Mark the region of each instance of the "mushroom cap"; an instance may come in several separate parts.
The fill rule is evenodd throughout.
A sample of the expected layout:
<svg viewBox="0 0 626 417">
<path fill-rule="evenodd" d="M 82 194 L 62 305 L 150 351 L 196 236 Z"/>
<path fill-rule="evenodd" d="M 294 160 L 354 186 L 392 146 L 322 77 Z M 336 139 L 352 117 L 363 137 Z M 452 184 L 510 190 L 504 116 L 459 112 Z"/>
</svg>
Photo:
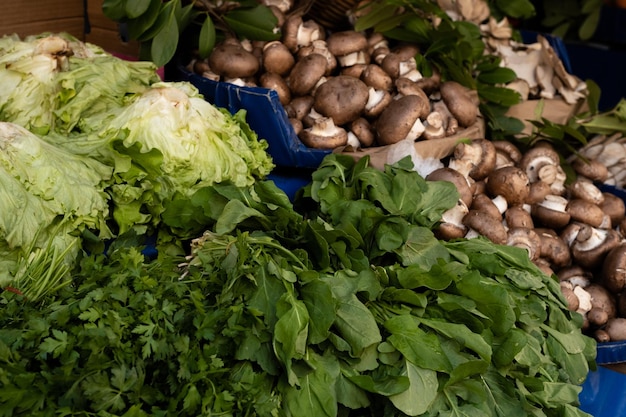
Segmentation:
<svg viewBox="0 0 626 417">
<path fill-rule="evenodd" d="M 400 98 L 391 102 L 387 107 L 380 115 L 376 121 L 375 126 L 378 136 L 378 140 L 381 145 L 387 145 L 396 143 L 406 138 L 406 137 L 411 130 L 414 124 L 419 118 L 420 111 L 419 107 L 421 99 L 414 95 L 409 95 Z"/>
<path fill-rule="evenodd" d="M 420 118 L 423 119 L 427 118 L 431 111 L 430 99 L 426 94 L 423 89 L 418 86 L 414 81 L 408 78 L 404 77 L 399 77 L 394 83 L 397 90 L 399 94 L 406 95 L 414 95 L 418 96 L 421 100 L 420 105 Z"/>
<path fill-rule="evenodd" d="M 490 140 L 482 138 L 472 140 L 468 143 L 461 142 L 456 145 L 453 154 L 453 160 L 450 165 L 464 164 L 462 161 L 466 161 L 469 165 L 466 174 L 473 179 L 478 181 L 488 177 L 495 167 L 496 159 L 496 152 L 495 148 Z"/>
<path fill-rule="evenodd" d="M 226 78 L 241 78 L 250 77 L 257 73 L 260 67 L 259 60 L 250 52 L 245 49 L 239 44 L 230 43 L 221 43 L 214 48 L 208 58 L 208 63 L 211 69 L 217 74 Z"/>
<path fill-rule="evenodd" d="M 335 125 L 330 117 L 325 117 L 315 120 L 313 126 L 302 130 L 299 136 L 300 140 L 308 147 L 316 149 L 333 149 L 346 144 L 348 139 L 346 130 L 340 127 Z"/>
<path fill-rule="evenodd" d="M 289 73 L 295 64 L 295 58 L 289 49 L 284 44 L 279 41 L 273 41 L 266 44 L 263 49 L 262 60 L 262 64 L 263 68 L 266 72 L 275 73 L 283 76 Z"/>
<path fill-rule="evenodd" d="M 601 226 L 604 218 L 604 212 L 598 205 L 579 198 L 569 199 L 566 209 L 566 211 L 570 214 L 571 220 L 583 223 L 595 227 Z"/>
<path fill-rule="evenodd" d="M 367 38 L 364 33 L 351 30 L 346 30 L 346 31 L 332 32 L 326 40 L 329 51 L 337 57 L 347 55 L 354 52 L 361 51 L 366 51 L 368 47 L 368 43 Z"/>
<path fill-rule="evenodd" d="M 499 195 L 504 197 L 510 205 L 521 204 L 525 203 L 530 191 L 530 182 L 523 170 L 515 166 L 505 166 L 494 170 L 488 175 L 486 184 L 488 193 L 494 197 Z"/>
<path fill-rule="evenodd" d="M 545 227 L 558 230 L 564 227 L 570 223 L 571 217 L 569 213 L 565 209 L 568 201 L 563 197 L 549 194 L 540 202 L 531 205 L 531 214 L 536 223 L 543 225 Z"/>
<path fill-rule="evenodd" d="M 552 266 L 562 268 L 570 264 L 571 259 L 571 255 L 569 247 L 563 239 L 551 229 L 543 228 L 534 228 L 535 232 L 539 237 L 541 241 L 541 257 L 548 260 Z"/>
<path fill-rule="evenodd" d="M 530 228 L 534 228 L 534 223 L 530 212 L 521 205 L 510 205 L 504 214 L 505 219 L 506 223 L 509 228 L 523 227 Z"/>
<path fill-rule="evenodd" d="M 431 181 L 448 181 L 453 183 L 459 193 L 459 198 L 469 207 L 472 203 L 473 197 L 471 189 L 466 178 L 459 172 L 448 167 L 441 167 L 434 170 L 426 176 L 426 180 Z"/>
<path fill-rule="evenodd" d="M 626 216 L 626 206 L 624 200 L 612 193 L 604 192 L 604 201 L 600 204 L 600 208 L 602 209 L 604 213 L 610 217 L 612 227 L 617 227 L 620 223 Z"/>
<path fill-rule="evenodd" d="M 526 202 L 529 204 L 533 204 L 538 203 L 544 200 L 547 195 L 551 194 L 552 191 L 550 186 L 547 182 L 539 181 L 533 182 L 531 181 L 529 193 L 528 197 Z"/>
<path fill-rule="evenodd" d="M 615 317 L 608 320 L 606 325 L 604 329 L 608 334 L 611 341 L 621 341 L 626 340 L 626 318 Z"/>
<path fill-rule="evenodd" d="M 577 240 L 573 242 L 570 248 L 571 249 L 572 261 L 586 268 L 595 268 L 601 265 L 609 251 L 620 244 L 620 237 L 616 231 L 611 229 L 598 229 L 592 228 L 592 234 L 590 238 L 585 240 Z"/>
<path fill-rule="evenodd" d="M 602 283 L 607 289 L 613 293 L 621 293 L 626 287 L 626 243 L 621 243 L 621 244 L 612 249 L 607 254 L 602 266 Z"/>
<path fill-rule="evenodd" d="M 378 65 L 374 64 L 367 64 L 360 77 L 363 82 L 367 85 L 376 89 L 390 91 L 393 87 L 393 81 L 389 75 Z"/>
<path fill-rule="evenodd" d="M 486 213 L 495 218 L 502 218 L 502 214 L 497 206 L 494 202 L 488 195 L 484 194 L 475 194 L 470 206 L 471 209 L 481 211 Z"/>
<path fill-rule="evenodd" d="M 314 53 L 309 55 L 308 55 L 297 61 L 288 76 L 288 84 L 293 95 L 298 96 L 310 94 L 315 86 L 324 75 L 326 70 L 326 65 L 327 61 L 325 57 L 319 54 Z"/>
<path fill-rule="evenodd" d="M 579 174 L 592 181 L 604 182 L 608 177 L 609 172 L 607 166 L 600 162 L 596 160 L 585 160 L 578 157 L 573 160 L 571 164 L 573 169 Z"/>
<path fill-rule="evenodd" d="M 288 17 L 287 17 L 282 27 L 282 42 L 290 51 L 295 52 L 299 48 L 298 41 L 298 31 L 299 27 L 303 24 L 303 20 L 301 14 L 292 14 Z"/>
<path fill-rule="evenodd" d="M 368 88 L 363 82 L 356 78 L 343 75 L 339 75 L 334 77 L 330 77 L 327 81 L 318 87 L 314 95 L 314 102 L 313 106 L 316 111 L 325 116 L 331 117 L 336 125 L 342 125 L 350 122 L 360 117 L 367 103 L 369 92 Z"/>
<path fill-rule="evenodd" d="M 469 210 L 468 214 L 463 219 L 463 224 L 477 232 L 479 234 L 485 237 L 494 243 L 503 245 L 506 244 L 507 238 L 507 231 L 499 218 L 493 218 L 487 213 L 476 210 Z"/>
<path fill-rule="evenodd" d="M 458 122 L 461 127 L 469 127 L 475 123 L 479 114 L 478 106 L 475 103 L 467 88 L 455 81 L 450 80 L 441 84 L 439 90 L 442 98 L 449 110 Z"/>
<path fill-rule="evenodd" d="M 362 117 L 359 117 L 350 124 L 350 131 L 352 131 L 358 139 L 362 147 L 367 147 L 371 146 L 374 142 L 375 138 L 375 133 L 372 126 L 368 120 Z"/>
<path fill-rule="evenodd" d="M 520 161 L 522 157 L 522 153 L 516 145 L 511 142 L 507 140 L 497 140 L 492 142 L 496 150 L 496 152 L 499 158 L 510 161 L 511 165 L 517 165 Z"/>
<path fill-rule="evenodd" d="M 604 200 L 604 195 L 600 189 L 591 181 L 583 177 L 579 177 L 572 183 L 567 186 L 568 191 L 569 189 L 570 198 L 578 198 L 583 199 L 595 204 L 600 205 Z"/>
<path fill-rule="evenodd" d="M 259 79 L 259 84 L 261 87 L 273 90 L 278 94 L 279 100 L 283 106 L 287 105 L 291 100 L 291 93 L 287 84 L 286 80 L 278 74 L 269 72 L 264 72 Z"/>
<path fill-rule="evenodd" d="M 539 146 L 535 146 L 527 151 L 523 154 L 518 166 L 524 170 L 532 183 L 538 181 L 539 170 L 545 165 L 560 165 L 560 156 L 551 145 L 541 145 Z"/>
<path fill-rule="evenodd" d="M 294 97 L 286 106 L 285 104 L 285 109 L 289 117 L 301 120 L 309 113 L 313 106 L 314 99 L 312 95 L 302 95 L 304 96 Z"/>
<path fill-rule="evenodd" d="M 606 312 L 609 319 L 616 317 L 617 314 L 616 301 L 613 294 L 607 288 L 602 285 L 598 283 L 593 283 L 584 288 L 591 297 L 592 310 L 594 308 L 602 310 Z"/>
</svg>

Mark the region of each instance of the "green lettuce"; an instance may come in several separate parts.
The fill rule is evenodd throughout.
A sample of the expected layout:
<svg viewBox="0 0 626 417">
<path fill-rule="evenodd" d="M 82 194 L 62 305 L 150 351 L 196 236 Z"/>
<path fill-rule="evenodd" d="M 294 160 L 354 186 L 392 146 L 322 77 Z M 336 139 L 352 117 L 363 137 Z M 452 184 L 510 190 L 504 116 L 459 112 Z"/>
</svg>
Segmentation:
<svg viewBox="0 0 626 417">
<path fill-rule="evenodd" d="M 50 258 L 51 254 L 63 254 L 63 263 L 69 267 L 77 256 L 80 246 L 77 241 L 83 232 L 88 230 L 102 238 L 109 238 L 113 235 L 106 223 L 109 213 L 108 196 L 104 191 L 105 184 L 111 177 L 113 171 L 110 167 L 91 158 L 75 155 L 48 143 L 25 128 L 14 123 L 0 122 L 0 260 L 0 286 L 13 285 L 30 265 L 37 262 L 37 257 Z"/>
<path fill-rule="evenodd" d="M 175 199 L 188 199 L 199 189 L 218 183 L 228 182 L 240 187 L 248 186 L 269 174 L 274 166 L 267 151 L 267 141 L 258 138 L 245 121 L 245 110 L 234 115 L 207 102 L 192 84 L 185 82 L 160 82 L 154 84 L 147 90 L 129 100 L 129 104 L 108 121 L 96 140 L 106 140 L 116 151 L 119 157 L 115 162 L 115 181 L 110 190 L 114 206 L 114 217 L 123 232 L 134 226 L 139 227 L 158 223 L 165 204 Z"/>
<path fill-rule="evenodd" d="M 74 131 L 95 130 L 115 111 L 123 106 L 127 96 L 138 93 L 159 79 L 156 66 L 150 62 L 133 62 L 120 59 L 91 44 L 80 41 L 68 34 L 51 34 L 26 37 L 23 41 L 15 35 L 0 37 L 0 120 L 19 124 L 40 135 L 56 132 L 67 135 Z"/>
</svg>

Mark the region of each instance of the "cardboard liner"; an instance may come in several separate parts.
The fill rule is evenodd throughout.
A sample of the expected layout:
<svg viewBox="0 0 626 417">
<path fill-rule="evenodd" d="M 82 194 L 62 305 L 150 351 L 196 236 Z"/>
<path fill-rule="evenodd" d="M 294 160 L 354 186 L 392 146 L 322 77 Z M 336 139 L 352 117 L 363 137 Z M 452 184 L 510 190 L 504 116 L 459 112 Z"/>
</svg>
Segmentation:
<svg viewBox="0 0 626 417">
<path fill-rule="evenodd" d="M 463 130 L 452 136 L 439 139 L 410 141 L 403 141 L 393 145 L 356 149 L 349 147 L 345 147 L 334 151 L 349 155 L 353 157 L 357 160 L 367 155 L 370 157 L 370 165 L 379 169 L 383 169 L 385 164 L 391 164 L 396 162 L 403 157 L 412 154 L 416 156 L 420 159 L 432 159 L 441 160 L 451 155 L 459 142 L 465 140 L 477 139 L 485 137 L 485 125 L 483 117 L 479 117 L 475 124 Z"/>
<path fill-rule="evenodd" d="M 530 121 L 539 121 L 544 118 L 554 123 L 565 124 L 574 116 L 588 109 L 588 104 L 586 100 L 580 100 L 571 105 L 561 98 L 556 98 L 552 99 L 535 99 L 527 100 L 512 106 L 507 110 L 506 115 L 510 117 L 514 117 L 520 120 L 524 123 L 523 135 L 531 135 L 534 127 Z"/>
</svg>

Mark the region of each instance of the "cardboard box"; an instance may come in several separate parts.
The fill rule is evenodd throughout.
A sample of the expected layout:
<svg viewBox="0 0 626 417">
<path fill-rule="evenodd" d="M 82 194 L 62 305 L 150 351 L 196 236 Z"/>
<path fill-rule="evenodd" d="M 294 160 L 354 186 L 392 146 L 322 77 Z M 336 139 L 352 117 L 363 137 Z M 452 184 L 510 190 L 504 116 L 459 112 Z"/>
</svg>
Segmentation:
<svg viewBox="0 0 626 417">
<path fill-rule="evenodd" d="M 559 98 L 552 99 L 539 99 L 527 100 L 512 106 L 508 110 L 506 116 L 514 117 L 522 121 L 525 126 L 522 134 L 529 135 L 533 132 L 534 127 L 530 121 L 539 121 L 544 118 L 554 123 L 562 124 L 566 124 L 571 117 L 588 109 L 586 100 L 580 100 L 574 104 L 570 104 Z"/>
<path fill-rule="evenodd" d="M 84 9 L 83 0 L 48 0 L 44 1 L 15 0 L 4 3 L 0 15 L 0 35 L 7 35 L 17 34 L 21 37 L 40 34 L 46 32 L 67 32 L 79 39 L 83 39 L 84 29 Z"/>
<path fill-rule="evenodd" d="M 30 35 L 37 35 L 48 32 L 52 33 L 67 32 L 82 41 L 86 41 L 101 47 L 111 53 L 131 58 L 137 58 L 139 51 L 139 42 L 126 42 L 121 39 L 118 24 L 105 16 L 102 11 L 103 0 L 49 0 L 43 1 L 13 0 L 4 5 L 0 14 L 0 35 L 9 35 L 16 34 L 23 38 Z"/>
</svg>

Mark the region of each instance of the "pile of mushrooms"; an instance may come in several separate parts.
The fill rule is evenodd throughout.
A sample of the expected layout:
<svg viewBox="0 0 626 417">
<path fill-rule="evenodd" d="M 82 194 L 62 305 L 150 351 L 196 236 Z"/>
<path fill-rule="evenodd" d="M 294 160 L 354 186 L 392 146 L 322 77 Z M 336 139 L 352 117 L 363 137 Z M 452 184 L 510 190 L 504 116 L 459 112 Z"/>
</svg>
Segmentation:
<svg viewBox="0 0 626 417">
<path fill-rule="evenodd" d="M 547 274 L 559 276 L 561 288 L 572 310 L 580 312 L 584 318 L 584 330 L 601 341 L 626 340 L 626 329 L 619 333 L 617 323 L 626 323 L 626 208 L 623 200 L 613 194 L 601 191 L 595 184 L 604 182 L 607 176 L 607 169 L 602 163 L 577 157 L 569 160 L 577 175 L 575 181 L 568 183 L 559 155 L 550 144 L 540 143 L 523 153 L 511 142 L 477 139 L 457 145 L 447 163 L 429 173 L 426 179 L 451 181 L 456 185 L 460 197 L 457 205 L 445 213 L 436 232 L 442 240 L 483 236 L 496 243 L 524 248 L 533 262 Z"/>
<path fill-rule="evenodd" d="M 304 19 L 301 13 L 290 14 L 276 6 L 272 6 L 280 24 L 281 40 L 268 42 L 245 42 L 231 37 L 217 45 L 206 60 L 195 59 L 189 65 L 189 69 L 210 79 L 245 86 L 258 86 L 275 90 L 299 139 L 309 148 L 332 149 L 349 145 L 354 148 L 393 144 L 406 139 L 436 139 L 452 136 L 477 123 L 479 115 L 477 95 L 453 80 L 442 82 L 437 73 L 425 78 L 418 70 L 415 57 L 420 51 L 416 45 L 404 43 L 393 45 L 379 33 L 367 33 L 350 30 L 330 32 L 311 19 Z"/>
</svg>

